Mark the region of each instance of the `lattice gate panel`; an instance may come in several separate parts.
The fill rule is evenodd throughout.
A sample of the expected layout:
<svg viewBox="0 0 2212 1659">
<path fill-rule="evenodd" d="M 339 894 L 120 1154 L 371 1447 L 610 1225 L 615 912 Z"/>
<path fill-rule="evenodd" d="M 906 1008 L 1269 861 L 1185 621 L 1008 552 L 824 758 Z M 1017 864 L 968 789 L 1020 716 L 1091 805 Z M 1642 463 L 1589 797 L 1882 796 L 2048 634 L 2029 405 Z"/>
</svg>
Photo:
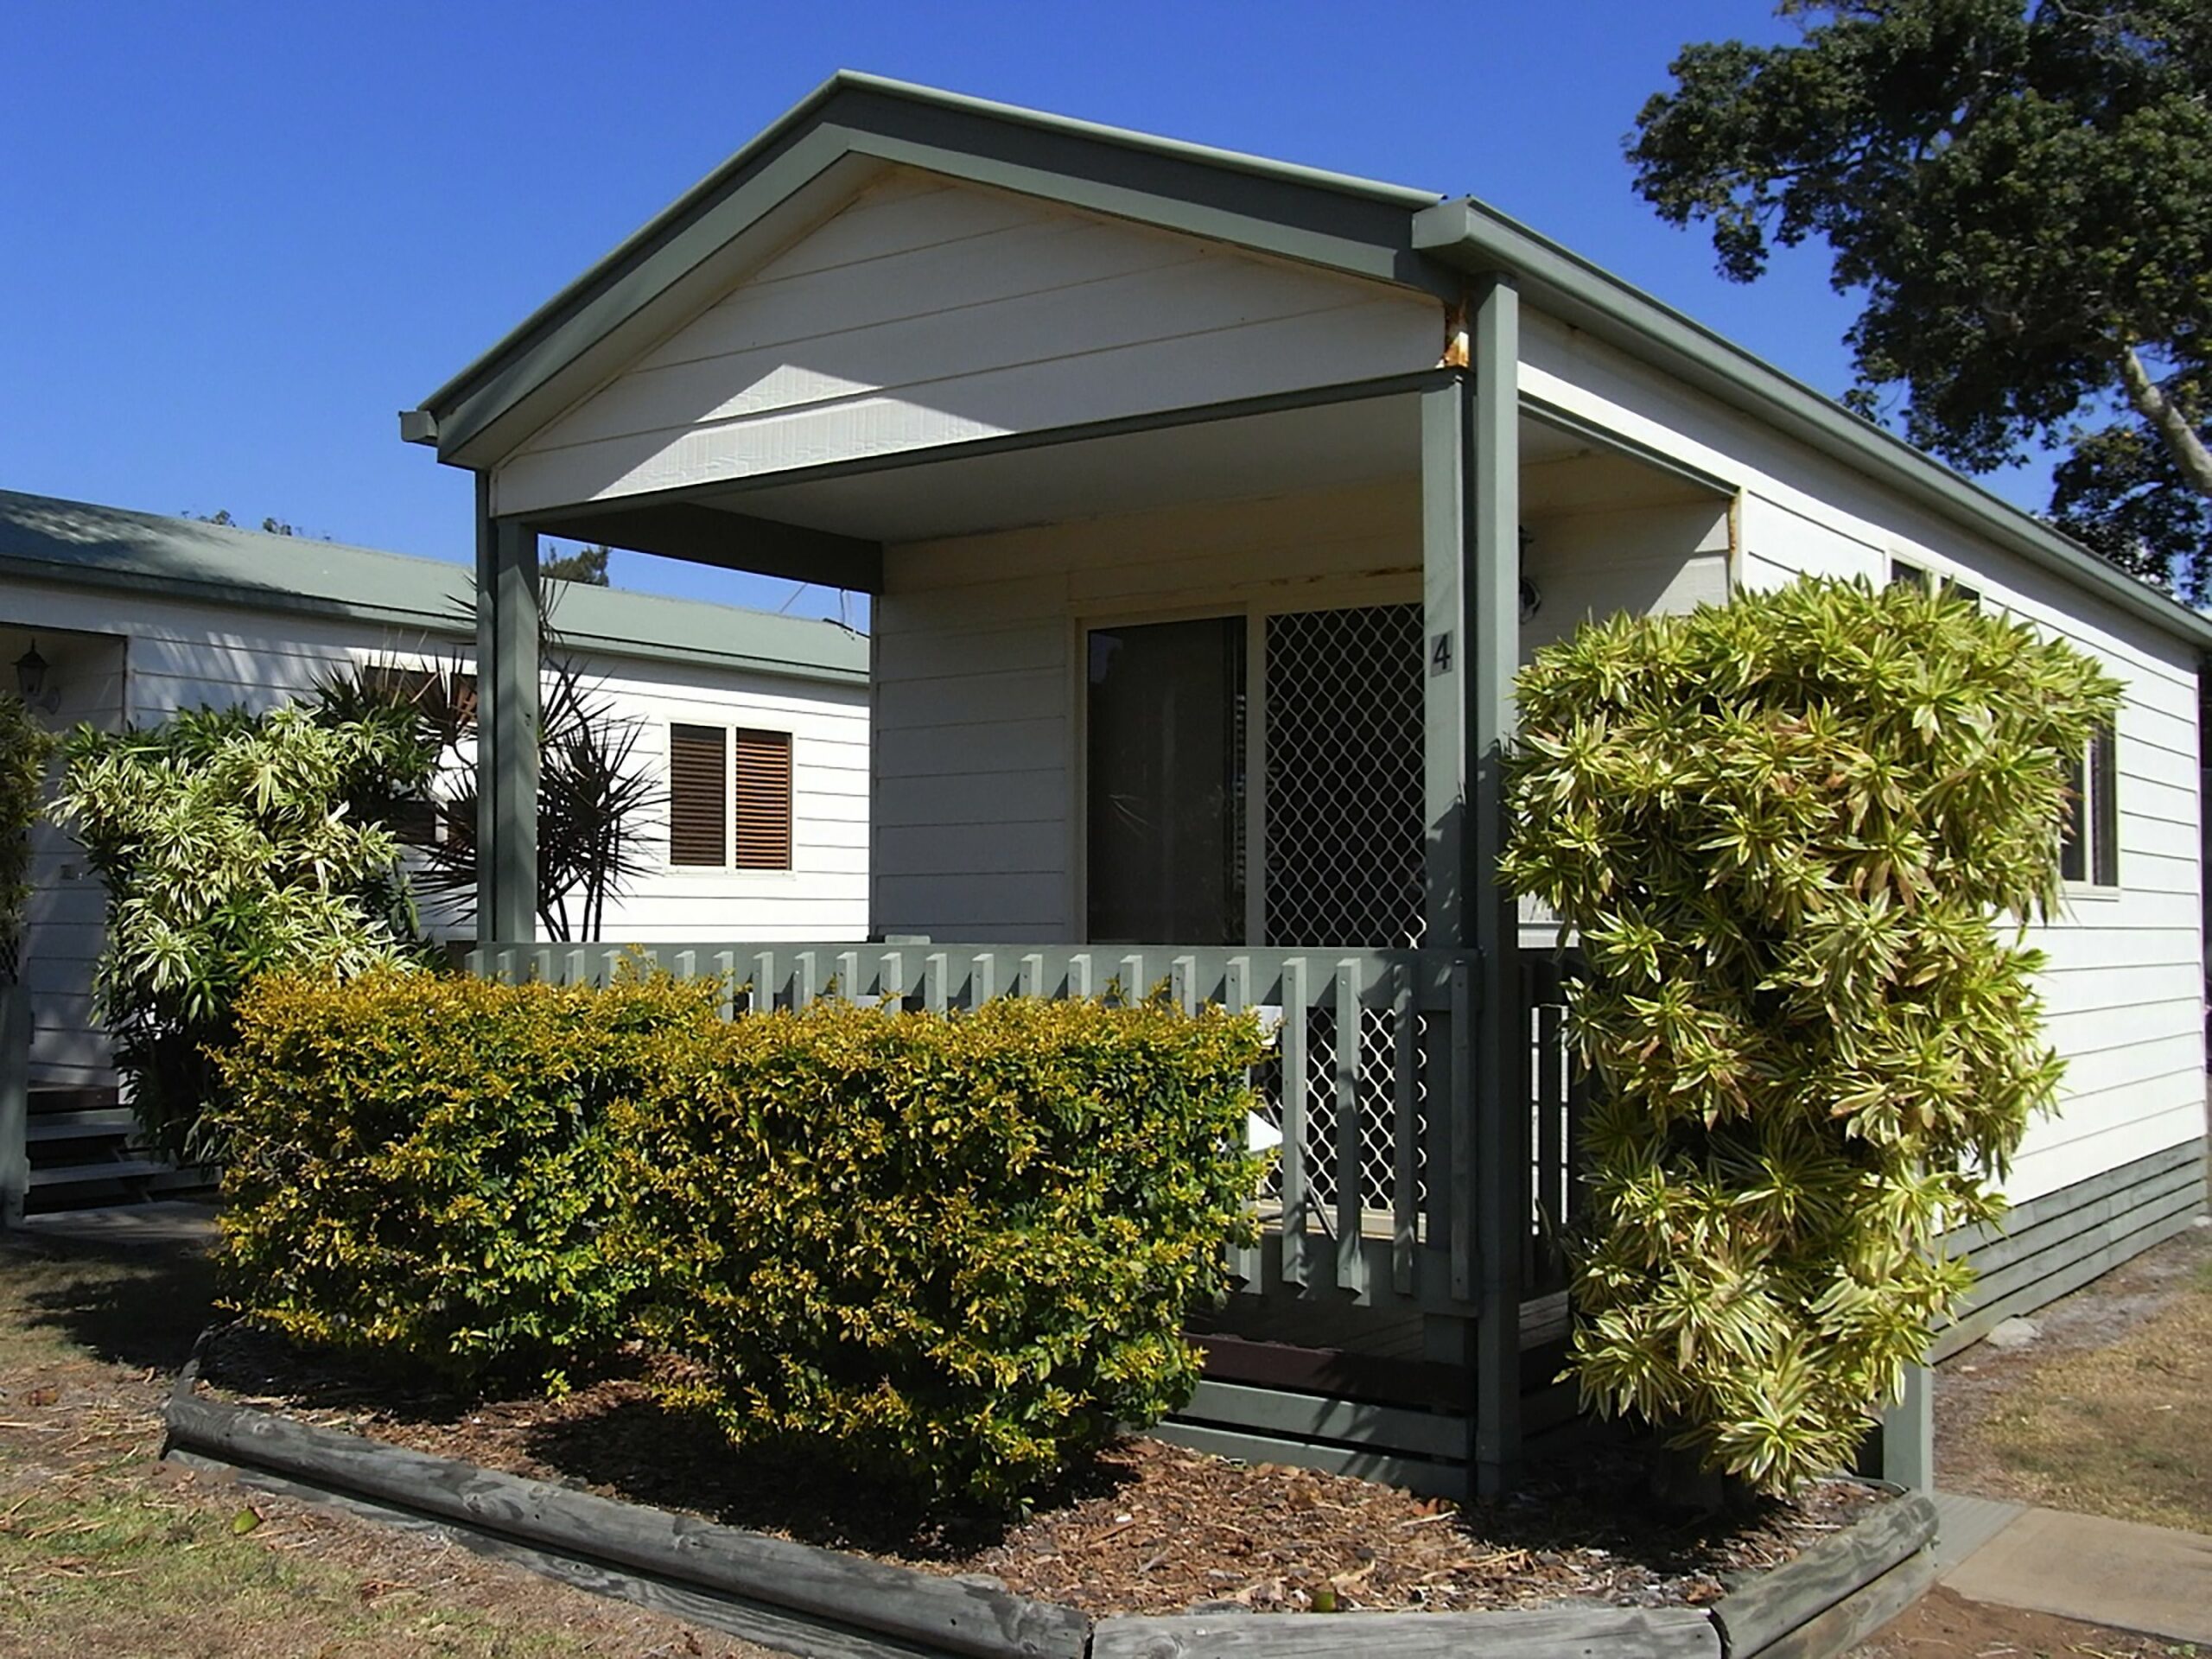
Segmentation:
<svg viewBox="0 0 2212 1659">
<path fill-rule="evenodd" d="M 1265 757 L 1265 939 L 1269 945 L 1399 947 L 1419 944 L 1422 925 L 1425 811 L 1423 766 L 1424 664 L 1421 609 L 1411 604 L 1281 613 L 1267 618 L 1264 660 Z"/>
</svg>

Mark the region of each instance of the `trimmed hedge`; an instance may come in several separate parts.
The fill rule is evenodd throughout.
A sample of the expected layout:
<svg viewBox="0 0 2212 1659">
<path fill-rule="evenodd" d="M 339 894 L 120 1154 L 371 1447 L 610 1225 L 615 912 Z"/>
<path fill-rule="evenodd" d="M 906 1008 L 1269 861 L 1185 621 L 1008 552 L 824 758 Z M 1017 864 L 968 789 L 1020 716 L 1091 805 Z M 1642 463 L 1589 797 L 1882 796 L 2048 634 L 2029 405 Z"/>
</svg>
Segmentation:
<svg viewBox="0 0 2212 1659">
<path fill-rule="evenodd" d="M 1014 1504 L 1127 1423 L 1151 1421 L 1186 1399 L 1198 1372 L 1183 1320 L 1224 1288 L 1224 1247 L 1248 1236 L 1259 1161 L 1243 1151 L 1249 1070 L 1263 1055 L 1255 1020 L 1213 1011 L 1007 1000 L 951 1017 L 824 1001 L 804 1012 L 718 1019 L 715 982 L 640 976 L 601 990 L 376 973 L 344 984 L 265 979 L 240 1004 L 238 1042 L 221 1058 L 230 1145 L 221 1263 L 233 1307 L 296 1338 L 411 1357 L 463 1382 L 533 1372 L 550 1379 L 637 1333 L 670 1356 L 664 1398 L 713 1416 L 737 1444 L 822 1452 L 914 1497 Z"/>
<path fill-rule="evenodd" d="M 655 1077 L 660 1091 L 617 1109 L 626 1209 L 620 1239 L 647 1270 L 642 1322 L 647 1338 L 697 1369 L 669 1398 L 712 1413 L 739 1445 L 827 1446 L 849 1465 L 925 1497 L 1012 1503 L 1128 1422 L 1150 1422 L 1182 1403 L 1197 1381 L 1197 1356 L 1180 1330 L 1187 1313 L 1223 1289 L 1223 1247 L 1244 1236 L 1259 1163 L 1243 1151 L 1249 1069 L 1262 1057 L 1256 1021 L 1211 1010 L 1192 1019 L 1160 1002 L 1133 1007 L 1007 999 L 965 1015 L 891 1014 L 842 1002 L 732 1021 Z"/>
<path fill-rule="evenodd" d="M 237 1005 L 238 1039 L 217 1058 L 224 1086 L 216 1126 L 226 1143 L 219 1266 L 231 1307 L 296 1338 L 414 1359 L 460 1382 L 532 1377 L 561 1386 L 568 1368 L 601 1355 L 626 1334 L 640 1273 L 603 1243 L 620 1197 L 608 1142 L 610 1105 L 638 1096 L 673 1039 L 701 1039 L 716 1022 L 714 986 L 658 977 L 630 979 L 602 991 L 384 969 L 343 982 L 275 975 L 253 982 Z"/>
</svg>

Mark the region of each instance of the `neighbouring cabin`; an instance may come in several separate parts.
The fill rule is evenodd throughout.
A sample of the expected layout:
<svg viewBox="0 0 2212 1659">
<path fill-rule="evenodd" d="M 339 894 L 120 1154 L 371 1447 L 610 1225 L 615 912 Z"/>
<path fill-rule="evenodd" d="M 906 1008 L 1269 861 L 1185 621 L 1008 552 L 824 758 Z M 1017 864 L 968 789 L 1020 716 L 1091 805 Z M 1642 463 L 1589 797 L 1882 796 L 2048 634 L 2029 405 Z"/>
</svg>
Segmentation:
<svg viewBox="0 0 2212 1659">
<path fill-rule="evenodd" d="M 632 762 L 662 798 L 638 823 L 645 873 L 608 906 L 607 936 L 629 940 L 679 939 L 705 931 L 765 938 L 861 939 L 868 931 L 868 702 L 866 641 L 834 624 L 642 594 L 563 584 L 547 607 L 550 625 L 596 702 L 633 742 Z M 0 666 L 50 730 L 146 725 L 198 706 L 267 708 L 308 693 L 322 677 L 350 666 L 430 682 L 457 664 L 463 688 L 474 683 L 473 582 L 467 566 L 11 492 L 0 492 Z M 103 947 L 105 891 L 66 830 L 43 823 L 33 829 L 33 882 L 21 963 L 30 1109 L 27 1179 L 33 1205 L 103 1201 L 168 1180 L 126 1148 L 131 1120 L 117 1108 L 108 1039 L 92 1003 L 93 968 Z M 475 931 L 469 903 L 424 902 L 424 922 L 436 937 L 466 940 Z M 688 844 L 675 836 L 677 800 L 687 808 Z M 410 834 L 440 834 L 429 810 Z M 0 1143 L 14 1139 L 0 1114 Z"/>
<path fill-rule="evenodd" d="M 870 945 L 698 937 L 658 950 L 670 966 L 725 979 L 733 1011 L 841 994 L 956 1007 L 997 995 L 1168 994 L 1259 1008 L 1279 1033 L 1254 1135 L 1282 1147 L 1240 1296 L 1203 1324 L 1209 1381 L 1169 1432 L 1200 1445 L 1446 1488 L 1497 1488 L 1573 1399 L 1553 1383 L 1566 1319 L 1552 1225 L 1573 1217 L 1576 1084 L 1560 1046 L 1556 941 L 1499 898 L 1492 870 L 1504 827 L 1496 754 L 1512 733 L 1511 674 L 1529 652 L 1593 615 L 1685 608 L 1810 570 L 1876 582 L 1950 580 L 2096 652 L 2130 683 L 2117 732 L 2088 757 L 2065 913 L 2044 928 L 2053 1036 L 2071 1061 L 2065 1114 L 2037 1129 L 2013 1176 L 2026 1227 L 1974 1244 L 1992 1272 L 1956 1340 L 2168 1234 L 2202 1203 L 2204 1080 L 2195 678 L 2212 626 L 1694 324 L 1481 206 L 840 75 L 427 401 L 402 432 L 478 475 L 488 844 L 527 812 L 533 546 L 544 532 L 865 590 L 873 595 Z M 531 938 L 527 865 L 498 851 L 486 865 L 485 972 L 594 976 L 609 962 Z"/>
</svg>

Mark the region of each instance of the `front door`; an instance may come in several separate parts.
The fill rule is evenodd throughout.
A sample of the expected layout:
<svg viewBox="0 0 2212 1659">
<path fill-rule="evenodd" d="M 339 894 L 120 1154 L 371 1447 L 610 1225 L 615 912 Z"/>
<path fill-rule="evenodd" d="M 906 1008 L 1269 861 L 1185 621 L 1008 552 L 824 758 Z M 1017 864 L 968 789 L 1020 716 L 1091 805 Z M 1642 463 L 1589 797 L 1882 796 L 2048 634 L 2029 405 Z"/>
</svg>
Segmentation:
<svg viewBox="0 0 2212 1659">
<path fill-rule="evenodd" d="M 1402 604 L 1268 613 L 1255 627 L 1245 614 L 1093 628 L 1088 635 L 1087 769 L 1087 936 L 1091 942 L 1388 948 L 1418 943 L 1421 931 L 1424 836 L 1422 631 L 1420 606 Z"/>
</svg>

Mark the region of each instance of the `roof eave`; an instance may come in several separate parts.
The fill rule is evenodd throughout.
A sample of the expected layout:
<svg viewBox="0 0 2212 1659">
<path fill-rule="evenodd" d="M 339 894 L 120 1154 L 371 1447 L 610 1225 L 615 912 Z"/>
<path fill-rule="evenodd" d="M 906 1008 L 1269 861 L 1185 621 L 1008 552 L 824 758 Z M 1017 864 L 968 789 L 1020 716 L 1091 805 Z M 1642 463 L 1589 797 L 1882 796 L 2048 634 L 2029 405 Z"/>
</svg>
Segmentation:
<svg viewBox="0 0 2212 1659">
<path fill-rule="evenodd" d="M 2212 650 L 2212 620 L 2115 568 L 2083 546 L 1683 314 L 1477 200 L 1463 199 L 1437 203 L 1414 215 L 1414 247 L 1468 273 L 1510 272 L 1532 306 L 1653 365 L 1854 467 L 2044 569 L 2103 595 L 2122 609 L 2205 650 Z"/>
</svg>

